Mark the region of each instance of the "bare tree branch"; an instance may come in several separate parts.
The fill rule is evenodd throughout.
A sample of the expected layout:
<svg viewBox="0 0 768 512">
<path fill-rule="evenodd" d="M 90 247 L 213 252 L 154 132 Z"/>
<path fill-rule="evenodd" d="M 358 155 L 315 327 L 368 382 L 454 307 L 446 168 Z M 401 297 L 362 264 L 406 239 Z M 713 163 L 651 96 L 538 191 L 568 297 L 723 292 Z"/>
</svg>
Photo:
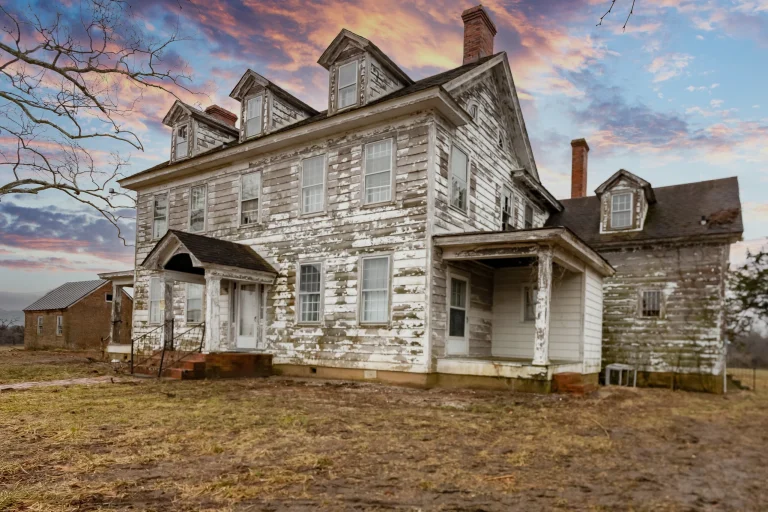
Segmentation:
<svg viewBox="0 0 768 512">
<path fill-rule="evenodd" d="M 612 0 L 610 5 L 606 12 L 599 18 L 599 21 L 596 26 L 601 26 L 604 20 L 612 11 L 615 5 L 617 0 Z M 635 0 L 632 0 L 632 3 L 628 15 L 622 28 L 623 31 L 625 31 L 628 24 L 630 18 L 634 13 Z"/>
</svg>

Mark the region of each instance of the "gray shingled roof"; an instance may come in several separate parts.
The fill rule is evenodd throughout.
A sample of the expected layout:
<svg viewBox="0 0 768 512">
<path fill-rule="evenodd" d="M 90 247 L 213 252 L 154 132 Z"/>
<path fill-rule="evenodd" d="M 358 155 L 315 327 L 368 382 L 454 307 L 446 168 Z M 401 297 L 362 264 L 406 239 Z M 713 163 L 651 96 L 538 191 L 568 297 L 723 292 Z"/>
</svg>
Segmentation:
<svg viewBox="0 0 768 512">
<path fill-rule="evenodd" d="M 108 282 L 103 280 L 72 282 L 66 283 L 48 293 L 27 307 L 22 311 L 37 311 L 65 309 Z"/>
<path fill-rule="evenodd" d="M 561 200 L 564 210 L 549 217 L 546 225 L 550 227 L 561 226 L 569 228 L 588 244 L 594 247 L 617 242 L 627 242 L 648 241 L 687 237 L 704 237 L 714 235 L 740 237 L 743 227 L 737 177 L 721 179 L 654 188 L 656 203 L 649 206 L 643 231 L 605 233 L 600 235 L 600 199 L 595 196 L 581 198 Z M 706 223 L 702 226 L 701 219 L 706 219 Z"/>
</svg>

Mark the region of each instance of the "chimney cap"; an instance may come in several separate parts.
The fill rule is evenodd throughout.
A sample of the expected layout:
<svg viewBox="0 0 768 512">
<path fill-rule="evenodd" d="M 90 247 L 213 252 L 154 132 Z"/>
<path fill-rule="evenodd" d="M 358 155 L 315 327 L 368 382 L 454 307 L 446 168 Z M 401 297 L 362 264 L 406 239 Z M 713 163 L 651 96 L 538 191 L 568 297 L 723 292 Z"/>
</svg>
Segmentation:
<svg viewBox="0 0 768 512">
<path fill-rule="evenodd" d="M 485 22 L 491 31 L 493 36 L 495 36 L 497 32 L 497 28 L 485 9 L 482 4 L 478 4 L 478 5 L 467 9 L 463 11 L 461 16 L 464 23 L 473 18 L 478 16 L 482 18 Z"/>
<path fill-rule="evenodd" d="M 590 149 L 586 139 L 582 138 L 578 138 L 580 139 L 575 139 L 571 141 L 571 146 L 573 147 L 582 146 L 586 148 L 588 152 Z"/>
</svg>

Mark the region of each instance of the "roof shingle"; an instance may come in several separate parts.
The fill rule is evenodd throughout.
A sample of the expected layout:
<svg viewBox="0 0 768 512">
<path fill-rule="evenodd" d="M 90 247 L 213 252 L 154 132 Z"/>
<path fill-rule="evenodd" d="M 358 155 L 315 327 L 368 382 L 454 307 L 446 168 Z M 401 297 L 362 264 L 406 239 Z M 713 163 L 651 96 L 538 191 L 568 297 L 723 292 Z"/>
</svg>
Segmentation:
<svg viewBox="0 0 768 512">
<path fill-rule="evenodd" d="M 24 311 L 39 311 L 65 309 L 108 282 L 104 280 L 95 280 L 91 281 L 72 282 L 66 283 L 51 291 L 25 308 Z"/>
</svg>

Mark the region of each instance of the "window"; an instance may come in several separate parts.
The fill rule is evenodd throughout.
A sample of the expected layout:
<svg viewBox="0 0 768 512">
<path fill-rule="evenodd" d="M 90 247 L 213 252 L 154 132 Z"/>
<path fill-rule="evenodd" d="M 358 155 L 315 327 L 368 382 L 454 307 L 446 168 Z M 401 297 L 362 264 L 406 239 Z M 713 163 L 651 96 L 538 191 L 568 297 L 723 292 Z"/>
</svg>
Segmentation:
<svg viewBox="0 0 768 512">
<path fill-rule="evenodd" d="M 357 61 L 353 61 L 339 67 L 338 76 L 338 109 L 342 109 L 349 106 L 356 104 L 357 100 Z"/>
<path fill-rule="evenodd" d="M 63 316 L 57 316 L 56 319 L 56 335 L 59 336 L 63 335 Z"/>
<path fill-rule="evenodd" d="M 523 318 L 525 322 L 535 321 L 536 317 L 536 312 L 537 292 L 536 288 L 528 286 L 523 288 L 524 294 L 524 309 Z"/>
<path fill-rule="evenodd" d="M 149 320 L 150 324 L 158 324 L 162 323 L 162 318 L 163 312 L 161 308 L 161 302 L 163 299 L 164 294 L 163 287 L 163 281 L 159 278 L 150 278 L 149 303 Z"/>
<path fill-rule="evenodd" d="M 186 323 L 198 323 L 202 322 L 202 304 L 204 288 L 204 285 L 198 284 L 187 283 L 186 288 Z"/>
<path fill-rule="evenodd" d="M 503 133 L 500 129 L 498 133 L 498 138 L 497 142 L 498 148 L 503 150 L 504 148 L 504 138 Z"/>
<path fill-rule="evenodd" d="M 256 172 L 243 175 L 241 179 L 241 225 L 253 224 L 259 222 L 259 210 L 261 186 L 261 172 Z"/>
<path fill-rule="evenodd" d="M 474 103 L 469 105 L 469 113 L 473 120 L 476 122 L 478 119 L 479 108 L 477 104 Z"/>
<path fill-rule="evenodd" d="M 38 316 L 37 319 L 37 333 L 38 335 L 42 334 L 43 330 L 43 318 L 42 316 Z"/>
<path fill-rule="evenodd" d="M 262 130 L 262 110 L 263 96 L 259 95 L 248 99 L 246 102 L 246 113 L 245 134 L 246 138 L 260 134 Z"/>
<path fill-rule="evenodd" d="M 632 213 L 631 209 L 632 197 L 632 193 L 624 193 L 613 195 L 611 198 L 612 203 L 611 214 L 611 228 L 623 228 L 630 227 L 632 223 Z"/>
<path fill-rule="evenodd" d="M 513 224 L 511 215 L 512 213 L 512 205 L 513 199 L 512 192 L 510 188 L 505 185 L 502 190 L 502 230 L 505 231 L 514 229 L 514 224 Z"/>
<path fill-rule="evenodd" d="M 466 211 L 467 205 L 468 157 L 466 153 L 454 146 L 452 149 L 450 167 L 450 205 L 463 211 Z"/>
<path fill-rule="evenodd" d="M 201 185 L 190 188 L 190 205 L 189 232 L 200 232 L 205 230 L 206 189 L 206 185 Z"/>
<path fill-rule="evenodd" d="M 105 296 L 105 302 L 110 303 L 113 301 L 113 297 L 112 293 L 106 293 Z"/>
<path fill-rule="evenodd" d="M 321 308 L 321 281 L 322 267 L 321 263 L 308 263 L 299 265 L 298 300 L 299 304 L 299 322 L 304 323 L 316 323 L 320 322 Z"/>
<path fill-rule="evenodd" d="M 389 256 L 381 256 L 379 257 L 368 257 L 362 259 L 362 310 L 361 321 L 364 323 L 386 323 L 389 319 L 388 295 L 389 293 Z"/>
<path fill-rule="evenodd" d="M 179 159 L 184 158 L 188 156 L 188 125 L 177 127 L 176 131 L 175 152 L 175 159 Z"/>
<path fill-rule="evenodd" d="M 389 201 L 391 200 L 392 148 L 392 139 L 389 139 L 372 143 L 365 145 L 365 204 Z"/>
<path fill-rule="evenodd" d="M 534 212 L 533 208 L 530 204 L 526 204 L 525 208 L 525 212 L 524 225 L 525 229 L 532 229 L 534 226 Z"/>
<path fill-rule="evenodd" d="M 453 277 L 451 276 L 450 285 L 449 330 L 449 337 L 455 337 L 464 338 L 467 315 L 467 281 Z"/>
<path fill-rule="evenodd" d="M 641 311 L 642 317 L 661 317 L 661 290 L 646 290 L 642 292 L 642 298 Z"/>
<path fill-rule="evenodd" d="M 324 188 L 325 172 L 325 157 L 321 155 L 316 157 L 305 159 L 302 163 L 302 173 L 301 182 L 302 186 L 301 197 L 301 210 L 302 214 L 306 214 L 319 212 L 324 209 L 325 187 Z"/>
<path fill-rule="evenodd" d="M 168 195 L 166 194 L 154 196 L 153 219 L 153 230 L 152 235 L 153 239 L 160 238 L 167 232 L 168 224 L 167 218 L 168 216 Z"/>
</svg>

